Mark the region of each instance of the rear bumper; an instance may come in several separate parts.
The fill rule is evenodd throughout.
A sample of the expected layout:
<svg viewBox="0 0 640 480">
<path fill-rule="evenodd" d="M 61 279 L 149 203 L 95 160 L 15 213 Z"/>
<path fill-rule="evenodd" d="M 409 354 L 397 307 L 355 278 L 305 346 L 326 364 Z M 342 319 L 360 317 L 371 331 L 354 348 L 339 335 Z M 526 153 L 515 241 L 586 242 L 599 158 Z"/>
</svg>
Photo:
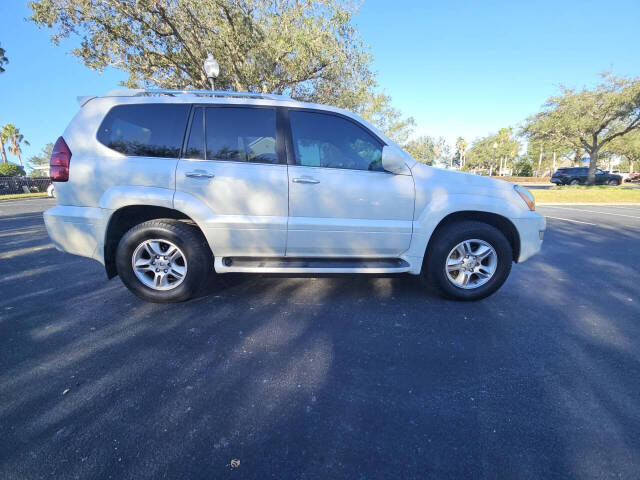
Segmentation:
<svg viewBox="0 0 640 480">
<path fill-rule="evenodd" d="M 81 207 L 59 205 L 44 212 L 44 219 L 48 234 L 57 249 L 72 254 L 92 258 L 104 264 L 104 241 L 107 217 L 105 209 L 90 207 Z"/>
<path fill-rule="evenodd" d="M 530 212 L 527 216 L 511 220 L 515 226 L 520 236 L 520 252 L 517 262 L 523 262 L 540 251 L 543 241 L 543 236 L 546 229 L 546 221 L 544 217 L 535 212 Z"/>
</svg>

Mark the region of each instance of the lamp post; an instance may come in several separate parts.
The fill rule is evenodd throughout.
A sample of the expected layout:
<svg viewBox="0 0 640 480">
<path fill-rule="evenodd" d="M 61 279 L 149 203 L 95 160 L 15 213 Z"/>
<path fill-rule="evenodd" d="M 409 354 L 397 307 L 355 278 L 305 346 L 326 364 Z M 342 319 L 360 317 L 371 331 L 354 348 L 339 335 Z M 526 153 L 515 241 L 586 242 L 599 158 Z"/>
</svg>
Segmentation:
<svg viewBox="0 0 640 480">
<path fill-rule="evenodd" d="M 219 74 L 219 65 L 210 52 L 204 62 L 204 69 L 207 77 L 211 85 L 211 90 L 215 90 L 214 83 Z"/>
</svg>

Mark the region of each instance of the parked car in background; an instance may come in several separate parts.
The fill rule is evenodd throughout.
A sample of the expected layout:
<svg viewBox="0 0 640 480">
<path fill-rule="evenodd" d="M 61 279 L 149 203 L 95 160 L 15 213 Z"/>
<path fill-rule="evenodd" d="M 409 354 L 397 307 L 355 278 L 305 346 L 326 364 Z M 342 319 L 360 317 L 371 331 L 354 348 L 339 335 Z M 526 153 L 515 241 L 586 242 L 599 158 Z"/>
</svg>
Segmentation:
<svg viewBox="0 0 640 480">
<path fill-rule="evenodd" d="M 53 148 L 50 164 L 58 205 L 43 214 L 49 235 L 58 249 L 99 260 L 105 267 L 109 278 L 119 275 L 125 285 L 140 298 L 156 302 L 177 302 L 193 297 L 210 275 L 230 272 L 299 274 L 310 273 L 384 274 L 405 272 L 422 276 L 448 297 L 472 301 L 491 295 L 506 281 L 513 263 L 525 261 L 541 249 L 546 219 L 535 211 L 534 197 L 526 188 L 503 181 L 427 166 L 414 160 L 389 138 L 353 113 L 334 107 L 300 102 L 278 95 L 232 92 L 196 92 L 127 90 L 80 100 L 82 107 Z"/>
<path fill-rule="evenodd" d="M 628 177 L 625 179 L 625 183 L 626 182 L 640 183 L 640 172 L 633 172 L 635 173 L 630 173 Z"/>
<path fill-rule="evenodd" d="M 550 180 L 553 183 L 557 185 L 583 185 L 587 183 L 588 173 L 588 168 L 584 167 L 576 167 L 574 168 L 560 168 L 553 174 Z M 596 185 L 620 185 L 622 182 L 622 178 L 620 175 L 607 173 L 599 169 L 596 169 L 595 174 L 595 181 Z"/>
<path fill-rule="evenodd" d="M 612 171 L 607 171 L 604 173 L 608 173 L 618 175 L 621 177 L 622 181 L 623 182 L 627 181 L 628 177 L 629 179 L 630 174 L 629 172 L 625 172 L 618 170 L 610 170 Z"/>
</svg>

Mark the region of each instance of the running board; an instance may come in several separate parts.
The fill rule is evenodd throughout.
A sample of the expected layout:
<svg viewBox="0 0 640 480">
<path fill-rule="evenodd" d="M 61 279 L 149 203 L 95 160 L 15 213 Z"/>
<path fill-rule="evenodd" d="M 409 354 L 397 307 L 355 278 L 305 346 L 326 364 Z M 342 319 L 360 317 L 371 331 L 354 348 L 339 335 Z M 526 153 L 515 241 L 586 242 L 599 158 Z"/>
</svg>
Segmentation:
<svg viewBox="0 0 640 480">
<path fill-rule="evenodd" d="M 409 263 L 402 259 L 396 258 L 300 258 L 275 257 L 225 257 L 221 259 L 215 258 L 215 268 L 218 273 L 233 272 L 260 273 L 373 273 L 392 273 L 407 272 L 410 268 Z"/>
</svg>

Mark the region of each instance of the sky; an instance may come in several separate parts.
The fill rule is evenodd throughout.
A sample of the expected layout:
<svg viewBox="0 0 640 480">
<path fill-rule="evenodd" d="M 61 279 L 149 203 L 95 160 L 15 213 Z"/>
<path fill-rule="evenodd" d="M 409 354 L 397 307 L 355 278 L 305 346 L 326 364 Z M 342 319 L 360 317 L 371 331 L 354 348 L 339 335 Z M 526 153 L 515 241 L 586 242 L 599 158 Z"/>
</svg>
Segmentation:
<svg viewBox="0 0 640 480">
<path fill-rule="evenodd" d="M 370 47 L 380 87 L 391 96 L 393 105 L 417 121 L 416 133 L 444 137 L 452 144 L 459 135 L 470 141 L 509 126 L 517 127 L 528 115 L 535 113 L 549 96 L 558 93 L 558 85 L 581 87 L 597 84 L 599 72 L 610 71 L 620 76 L 640 76 L 640 51 L 637 30 L 640 17 L 640 0 L 597 2 L 589 0 L 521 1 L 470 1 L 364 0 L 355 21 L 363 39 Z M 0 42 L 10 62 L 0 77 L 0 126 L 11 121 L 19 128 L 31 145 L 23 148 L 23 158 L 37 154 L 45 144 L 56 140 L 78 109 L 76 96 L 101 94 L 118 87 L 126 75 L 110 68 L 101 74 L 87 68 L 68 52 L 73 46 L 73 40 L 56 47 L 50 43 L 48 31 L 23 20 L 30 14 L 25 2 L 18 0 L 2 0 L 3 5 L 0 20 Z"/>
</svg>

